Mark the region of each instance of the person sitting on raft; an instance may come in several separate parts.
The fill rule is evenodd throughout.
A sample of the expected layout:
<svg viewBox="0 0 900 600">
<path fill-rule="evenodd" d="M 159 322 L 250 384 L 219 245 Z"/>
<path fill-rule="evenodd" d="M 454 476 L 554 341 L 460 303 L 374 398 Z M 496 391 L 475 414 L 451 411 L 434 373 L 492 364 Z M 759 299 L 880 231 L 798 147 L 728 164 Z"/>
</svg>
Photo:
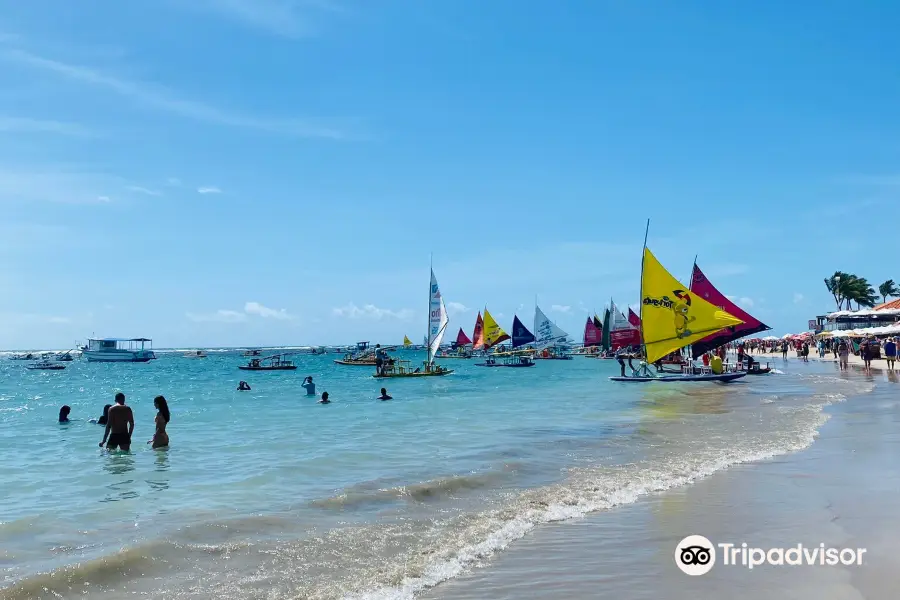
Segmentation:
<svg viewBox="0 0 900 600">
<path fill-rule="evenodd" d="M 239 391 L 250 391 L 251 389 L 249 385 L 246 381 L 240 381 L 238 386 L 237 389 Z"/>
</svg>

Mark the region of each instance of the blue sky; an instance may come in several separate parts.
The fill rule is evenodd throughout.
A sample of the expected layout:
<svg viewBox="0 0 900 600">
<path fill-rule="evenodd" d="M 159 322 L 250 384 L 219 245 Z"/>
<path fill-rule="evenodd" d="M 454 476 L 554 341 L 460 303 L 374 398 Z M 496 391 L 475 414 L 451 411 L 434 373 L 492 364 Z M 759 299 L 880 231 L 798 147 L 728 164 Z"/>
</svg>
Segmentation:
<svg viewBox="0 0 900 600">
<path fill-rule="evenodd" d="M 900 6 L 886 2 L 699 2 L 392 0 L 78 0 L 0 0 L 0 333 L 0 348 L 65 347 L 90 335 L 153 337 L 157 346 L 300 344 L 422 339 L 426 324 L 429 253 L 451 312 L 451 330 L 472 327 L 476 310 L 487 305 L 506 327 L 516 311 L 530 324 L 535 297 L 563 328 L 579 337 L 586 315 L 614 297 L 620 305 L 636 303 L 644 220 L 651 217 L 650 248 L 680 278 L 688 278 L 694 254 L 713 282 L 781 333 L 803 329 L 808 319 L 833 306 L 821 280 L 838 268 L 878 281 L 900 278 L 896 237 L 900 188 L 896 22 Z"/>
</svg>

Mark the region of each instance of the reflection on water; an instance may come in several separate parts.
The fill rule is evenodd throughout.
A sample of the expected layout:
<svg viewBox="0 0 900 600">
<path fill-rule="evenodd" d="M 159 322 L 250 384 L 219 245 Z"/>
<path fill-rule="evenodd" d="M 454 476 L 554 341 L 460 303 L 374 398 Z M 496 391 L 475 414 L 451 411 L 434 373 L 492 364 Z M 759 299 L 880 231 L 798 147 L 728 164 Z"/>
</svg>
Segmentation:
<svg viewBox="0 0 900 600">
<path fill-rule="evenodd" d="M 153 480 L 149 479 L 146 481 L 153 491 L 163 491 L 169 489 L 169 479 L 168 475 L 169 467 L 169 455 L 168 448 L 154 450 L 155 457 L 154 464 L 154 471 L 158 473 L 165 474 Z"/>
<path fill-rule="evenodd" d="M 104 463 L 104 470 L 110 475 L 117 478 L 135 470 L 135 456 L 129 451 L 119 451 L 109 453 Z M 137 497 L 138 493 L 134 488 L 134 479 L 122 479 L 110 484 L 107 487 L 112 493 L 107 494 L 101 502 L 112 502 L 130 499 Z"/>
</svg>

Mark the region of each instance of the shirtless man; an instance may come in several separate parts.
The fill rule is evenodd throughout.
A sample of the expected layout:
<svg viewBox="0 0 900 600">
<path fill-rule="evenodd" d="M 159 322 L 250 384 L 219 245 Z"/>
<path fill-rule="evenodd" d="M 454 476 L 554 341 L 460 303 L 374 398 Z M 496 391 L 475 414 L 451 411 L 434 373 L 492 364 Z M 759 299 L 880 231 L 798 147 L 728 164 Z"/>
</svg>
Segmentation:
<svg viewBox="0 0 900 600">
<path fill-rule="evenodd" d="M 103 447 L 105 443 L 108 450 L 113 450 L 120 448 L 125 451 L 130 450 L 131 438 L 134 428 L 134 420 L 132 411 L 130 407 L 125 405 L 125 395 L 120 392 L 115 395 L 115 404 L 108 411 L 107 423 L 103 439 L 99 446 Z"/>
</svg>

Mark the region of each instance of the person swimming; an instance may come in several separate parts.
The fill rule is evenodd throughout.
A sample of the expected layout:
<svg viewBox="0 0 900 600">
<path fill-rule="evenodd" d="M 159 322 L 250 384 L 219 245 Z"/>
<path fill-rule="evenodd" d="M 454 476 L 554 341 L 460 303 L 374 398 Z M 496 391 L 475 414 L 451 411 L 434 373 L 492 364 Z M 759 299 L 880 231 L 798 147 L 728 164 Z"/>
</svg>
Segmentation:
<svg viewBox="0 0 900 600">
<path fill-rule="evenodd" d="M 320 403 L 325 404 L 330 403 L 328 391 L 325 392 L 324 391 L 321 398 L 322 399 L 317 402 Z"/>
<path fill-rule="evenodd" d="M 103 409 L 103 413 L 101 417 L 97 419 L 96 423 L 102 425 L 106 425 L 108 418 L 109 409 L 111 408 L 112 404 L 106 404 Z"/>
<path fill-rule="evenodd" d="M 307 376 L 303 382 L 302 386 L 306 391 L 307 396 L 316 396 L 316 387 L 311 376 Z"/>
<path fill-rule="evenodd" d="M 153 449 L 168 447 L 169 443 L 169 439 L 166 430 L 166 426 L 170 420 L 170 414 L 165 397 L 161 395 L 154 398 L 154 406 L 159 411 L 155 418 L 155 423 L 156 429 L 152 439 L 147 442 L 152 445 Z"/>
<path fill-rule="evenodd" d="M 58 419 L 59 423 L 68 423 L 69 421 L 68 415 L 70 414 L 71 409 L 69 405 L 65 405 L 60 408 Z"/>
<path fill-rule="evenodd" d="M 251 389 L 249 385 L 246 381 L 240 381 L 238 386 L 237 389 L 239 391 L 250 391 Z"/>
<path fill-rule="evenodd" d="M 387 392 L 386 388 L 381 388 L 381 395 L 378 399 L 383 401 L 387 400 L 391 400 L 392 398 L 391 396 L 387 394 Z"/>
</svg>

